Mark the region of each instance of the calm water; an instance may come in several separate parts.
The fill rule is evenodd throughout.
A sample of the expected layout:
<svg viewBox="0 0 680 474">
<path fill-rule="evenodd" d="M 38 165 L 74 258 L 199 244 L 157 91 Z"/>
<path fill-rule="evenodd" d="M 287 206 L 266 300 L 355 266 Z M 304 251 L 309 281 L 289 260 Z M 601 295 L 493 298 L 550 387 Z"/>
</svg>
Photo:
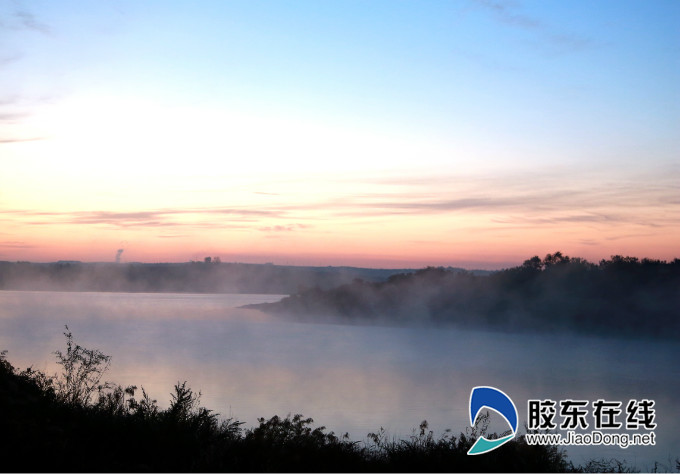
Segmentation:
<svg viewBox="0 0 680 474">
<path fill-rule="evenodd" d="M 236 308 L 244 304 L 277 301 L 281 295 L 219 295 L 28 292 L 0 291 L 0 348 L 9 350 L 8 359 L 20 369 L 30 365 L 54 374 L 57 370 L 52 351 L 64 348 L 63 328 L 68 323 L 77 343 L 114 356 L 107 379 L 122 384 L 142 385 L 161 406 L 167 406 L 174 383 L 186 380 L 189 386 L 203 393 L 203 405 L 226 416 L 232 415 L 252 427 L 258 418 L 300 412 L 337 433 L 348 432 L 353 439 L 364 440 L 367 433 L 383 427 L 392 435 L 405 437 L 426 418 L 437 435 L 448 427 L 458 434 L 468 425 L 467 404 L 472 386 L 489 385 L 503 389 L 516 403 L 522 425 L 526 418 L 527 398 L 606 400 L 624 401 L 646 398 L 656 400 L 656 447 L 631 447 L 625 450 L 617 447 L 567 448 L 575 463 L 594 457 L 626 459 L 647 471 L 655 459 L 666 464 L 680 455 L 680 363 L 680 344 L 668 342 L 646 342 L 588 337 L 517 335 L 448 329 L 416 329 L 285 322 L 257 311 Z"/>
</svg>

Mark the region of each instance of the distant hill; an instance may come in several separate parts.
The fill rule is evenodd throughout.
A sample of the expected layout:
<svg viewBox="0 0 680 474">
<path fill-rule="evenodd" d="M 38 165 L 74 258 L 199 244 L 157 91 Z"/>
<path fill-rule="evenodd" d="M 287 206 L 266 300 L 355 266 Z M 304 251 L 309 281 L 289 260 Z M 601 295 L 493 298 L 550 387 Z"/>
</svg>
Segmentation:
<svg viewBox="0 0 680 474">
<path fill-rule="evenodd" d="M 595 334 L 680 338 L 680 258 L 671 262 L 615 256 L 596 265 L 580 258 L 571 258 L 557 252 L 542 259 L 535 257 L 525 261 L 523 265 L 482 276 L 471 273 L 432 267 L 408 273 L 391 275 L 386 281 L 374 282 L 357 280 L 333 289 L 307 289 L 275 303 L 251 305 L 262 310 L 305 321 L 393 324 L 441 324 L 498 330 L 561 331 L 565 330 Z"/>
<path fill-rule="evenodd" d="M 220 263 L 215 262 L 155 263 L 85 263 L 73 261 L 60 261 L 54 263 L 0 262 L 0 290 L 104 291 L 125 292 L 166 292 L 291 294 L 309 288 L 328 289 L 350 283 L 356 279 L 372 282 L 386 281 L 392 275 L 414 272 L 409 269 L 376 269 L 349 267 L 324 267 L 282 266 L 270 264 Z"/>
</svg>

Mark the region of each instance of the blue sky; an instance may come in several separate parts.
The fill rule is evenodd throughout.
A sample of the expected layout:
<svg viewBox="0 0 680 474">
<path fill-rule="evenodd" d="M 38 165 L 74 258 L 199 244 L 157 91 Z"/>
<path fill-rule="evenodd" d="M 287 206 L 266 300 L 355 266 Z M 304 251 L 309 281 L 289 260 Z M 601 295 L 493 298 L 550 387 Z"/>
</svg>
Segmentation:
<svg viewBox="0 0 680 474">
<path fill-rule="evenodd" d="M 545 193 L 533 197 L 564 217 L 587 213 L 588 221 L 628 209 L 629 189 L 645 209 L 625 218 L 629 225 L 656 211 L 654 223 L 666 235 L 677 231 L 680 132 L 680 4 L 676 1 L 460 1 L 203 1 L 93 2 L 3 1 L 0 6 L 0 161 L 7 173 L 0 180 L 0 210 L 34 212 L 144 212 L 161 207 L 258 206 L 266 204 L 229 190 L 278 193 L 276 208 L 317 205 L 360 195 L 400 197 L 407 209 L 431 196 L 450 199 L 527 195 L 531 188 L 516 191 L 514 180 L 537 176 L 566 192 L 579 192 L 579 200 L 568 203 L 552 202 Z M 311 216 L 288 215 L 286 222 L 257 222 L 258 228 L 329 228 L 334 221 L 346 227 L 348 222 L 315 213 L 325 224 L 313 225 Z M 464 255 L 424 252 L 446 261 L 483 259 L 510 262 L 529 248 L 503 255 L 466 250 Z M 34 229 L 6 216 L 11 228 L 5 241 L 36 247 Z M 607 195 L 607 209 L 593 210 L 582 205 L 596 188 Z M 510 217 L 501 205 L 484 214 L 487 224 L 519 217 L 519 208 Z M 559 247 L 581 252 L 583 236 L 561 241 L 559 228 L 552 238 Z M 614 249 L 601 241 L 593 256 L 618 251 L 641 252 L 641 242 Z M 596 237 L 623 233 L 602 220 L 590 232 Z M 385 178 L 401 181 L 391 187 L 357 187 L 357 179 L 375 182 Z M 177 198 L 177 190 L 201 189 L 204 198 Z M 379 234 L 377 229 L 355 221 L 355 234 Z M 351 250 L 343 258 L 371 255 L 376 249 L 368 244 L 364 250 Z M 242 251 L 249 256 L 274 251 L 263 244 Z M 452 231 L 448 223 L 430 230 L 442 239 Z M 456 215 L 454 221 L 479 221 L 481 214 Z M 92 240 L 118 240 L 93 228 Z M 554 250 L 537 237 L 536 252 Z M 464 194 L 454 194 L 453 184 L 465 180 Z M 19 244 L 0 254 L 13 257 Z M 38 194 L 51 196 L 45 209 Z M 675 249 L 665 242 L 663 257 Z M 123 188 L 127 198 L 111 198 Z M 473 231 L 461 247 L 471 247 Z M 652 249 L 661 233 L 645 244 Z M 487 243 L 503 246 L 502 236 Z M 537 232 L 549 239 L 548 228 Z"/>
<path fill-rule="evenodd" d="M 442 136 L 493 133 L 526 141 L 527 132 L 538 142 L 560 143 L 560 137 L 611 142 L 614 135 L 621 144 L 631 132 L 678 146 L 669 136 L 678 125 L 680 60 L 678 55 L 680 6 L 677 2 L 498 2 L 494 1 L 426 2 L 318 2 L 228 2 L 6 2 L 3 38 L 5 56 L 3 88 L 12 96 L 36 100 L 88 93 L 151 97 L 168 103 L 232 104 L 337 120 L 355 121 Z M 16 14 L 23 12 L 31 14 L 32 24 Z"/>
</svg>

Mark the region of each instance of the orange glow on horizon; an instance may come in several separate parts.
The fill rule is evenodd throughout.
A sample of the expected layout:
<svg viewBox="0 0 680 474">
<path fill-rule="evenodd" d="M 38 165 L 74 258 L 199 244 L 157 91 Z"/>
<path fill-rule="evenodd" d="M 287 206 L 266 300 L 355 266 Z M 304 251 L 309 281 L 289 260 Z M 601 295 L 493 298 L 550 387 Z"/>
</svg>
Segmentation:
<svg viewBox="0 0 680 474">
<path fill-rule="evenodd" d="M 521 264 L 524 260 L 536 255 L 540 257 L 558 250 L 567 255 L 584 258 L 594 263 L 615 254 L 669 260 L 680 257 L 675 240 L 669 235 L 635 236 L 635 228 L 618 229 L 622 234 L 601 232 L 598 244 L 593 232 L 585 232 L 577 226 L 560 228 L 561 241 L 555 241 L 555 231 L 545 229 L 484 231 L 463 228 L 451 234 L 449 239 L 414 240 L 409 228 L 400 233 L 396 225 L 384 233 L 376 232 L 365 235 L 348 229 L 334 232 L 317 228 L 306 234 L 283 228 L 279 230 L 247 230 L 236 233 L 220 233 L 205 238 L 198 232 L 157 235 L 150 237 L 143 232 L 125 232 L 89 229 L 86 233 L 67 228 L 40 227 L 27 239 L 4 243 L 0 250 L 0 260 L 47 262 L 62 260 L 76 260 L 90 262 L 114 262 L 117 249 L 124 248 L 121 262 L 183 262 L 202 259 L 206 256 L 219 256 L 223 262 L 258 263 L 271 263 L 284 265 L 349 266 L 384 268 L 418 268 L 426 266 L 454 266 L 472 269 L 498 269 Z"/>
</svg>

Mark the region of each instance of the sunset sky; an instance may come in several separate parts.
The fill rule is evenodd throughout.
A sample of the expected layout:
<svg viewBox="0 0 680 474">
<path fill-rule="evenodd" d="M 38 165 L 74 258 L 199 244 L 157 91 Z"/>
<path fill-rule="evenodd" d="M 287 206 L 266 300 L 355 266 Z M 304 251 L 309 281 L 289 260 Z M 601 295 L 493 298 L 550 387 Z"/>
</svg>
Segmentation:
<svg viewBox="0 0 680 474">
<path fill-rule="evenodd" d="M 617 254 L 666 259 L 680 257 L 680 3 L 676 1 L 505 1 L 501 0 L 417 1 L 235 1 L 0 1 L 0 260 L 55 261 L 59 260 L 112 261 L 123 247 L 122 262 L 179 262 L 219 255 L 223 261 L 304 265 L 347 265 L 376 267 L 461 266 L 471 268 L 503 268 L 555 250 L 594 261 Z"/>
</svg>

